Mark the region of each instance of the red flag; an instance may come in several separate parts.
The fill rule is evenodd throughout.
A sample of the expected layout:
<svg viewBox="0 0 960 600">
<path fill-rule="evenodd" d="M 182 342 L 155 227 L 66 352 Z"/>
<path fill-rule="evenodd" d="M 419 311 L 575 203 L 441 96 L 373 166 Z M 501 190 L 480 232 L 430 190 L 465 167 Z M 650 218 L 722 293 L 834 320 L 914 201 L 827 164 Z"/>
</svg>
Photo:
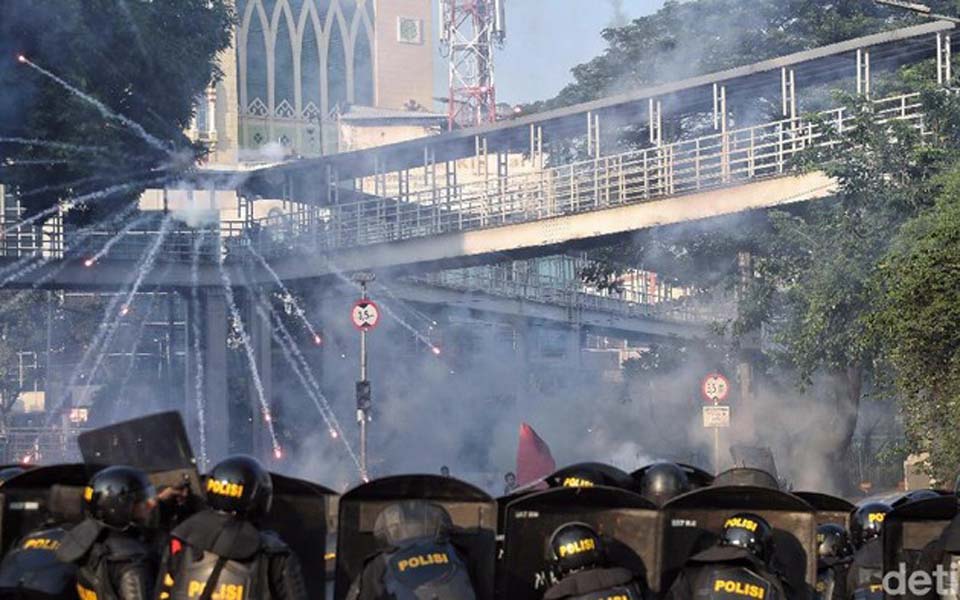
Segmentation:
<svg viewBox="0 0 960 600">
<path fill-rule="evenodd" d="M 521 487 L 540 480 L 553 473 L 557 468 L 548 445 L 533 429 L 530 425 L 523 423 L 520 428 L 516 470 L 517 484 Z"/>
</svg>

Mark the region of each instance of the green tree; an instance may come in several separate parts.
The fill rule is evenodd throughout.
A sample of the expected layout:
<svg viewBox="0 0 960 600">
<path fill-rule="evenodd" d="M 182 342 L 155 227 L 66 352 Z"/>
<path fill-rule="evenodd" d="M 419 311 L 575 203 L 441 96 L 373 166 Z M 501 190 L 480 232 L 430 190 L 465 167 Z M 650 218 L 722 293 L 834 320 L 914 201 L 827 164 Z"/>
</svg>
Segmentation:
<svg viewBox="0 0 960 600">
<path fill-rule="evenodd" d="M 0 181 L 19 190 L 28 213 L 37 213 L 63 200 L 122 185 L 108 203 L 115 207 L 118 200 L 135 199 L 147 186 L 191 168 L 205 151 L 201 145 L 191 143 L 183 134 L 194 112 L 195 99 L 219 76 L 218 55 L 230 46 L 233 16 L 229 0 L 174 0 L 147 2 L 116 0 L 64 0 L 41 3 L 24 0 L 0 1 L 0 86 L 4 91 L 0 106 L 0 138 L 36 139 L 35 143 L 0 143 Z M 21 55 L 103 104 L 106 109 L 138 123 L 147 134 L 142 134 L 118 118 L 106 116 L 103 111 L 16 58 Z M 113 209 L 89 201 L 73 212 L 72 218 L 83 221 Z"/>
<path fill-rule="evenodd" d="M 893 367 L 893 381 L 900 396 L 910 451 L 917 453 L 928 453 L 933 475 L 940 481 L 951 482 L 960 463 L 960 163 L 956 163 L 941 180 L 943 187 L 934 206 L 906 225 L 896 239 L 887 257 L 880 263 L 872 291 L 881 301 L 870 322 L 889 365 Z"/>
</svg>

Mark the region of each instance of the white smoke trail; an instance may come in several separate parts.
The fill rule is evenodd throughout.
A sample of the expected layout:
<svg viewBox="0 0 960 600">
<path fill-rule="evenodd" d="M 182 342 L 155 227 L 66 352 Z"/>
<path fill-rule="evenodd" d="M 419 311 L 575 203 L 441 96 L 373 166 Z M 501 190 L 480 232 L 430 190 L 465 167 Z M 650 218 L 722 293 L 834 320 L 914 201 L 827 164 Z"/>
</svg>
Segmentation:
<svg viewBox="0 0 960 600">
<path fill-rule="evenodd" d="M 278 327 L 271 329 L 272 337 L 281 349 L 282 353 L 320 414 L 332 437 L 341 441 L 359 473 L 363 474 L 362 466 L 355 452 L 345 436 L 341 426 L 311 372 L 308 364 L 296 346 L 295 342 L 268 301 L 258 296 L 255 308 L 262 319 L 269 323 L 276 322 Z M 263 308 L 268 306 L 270 314 Z"/>
<path fill-rule="evenodd" d="M 72 199 L 65 203 L 52 206 L 26 219 L 17 222 L 3 230 L 1 236 L 5 236 L 17 229 L 33 223 L 39 220 L 52 215 L 60 210 L 67 210 L 80 203 L 89 201 L 100 200 L 115 194 L 133 190 L 139 187 L 147 186 L 169 180 L 168 176 L 115 185 L 95 192 L 88 193 Z"/>
<path fill-rule="evenodd" d="M 102 248 L 91 257 L 84 261 L 85 267 L 91 267 L 107 254 L 112 248 L 116 244 L 134 228 L 147 219 L 148 215 L 145 214 L 127 223 L 117 234 L 110 238 Z"/>
<path fill-rule="evenodd" d="M 139 205 L 138 199 L 109 219 L 98 224 L 79 231 L 70 242 L 74 243 L 71 248 L 65 249 L 61 265 L 55 270 L 40 279 L 45 282 L 61 271 L 66 265 L 66 256 L 75 250 L 96 232 L 125 218 Z M 50 254 L 46 256 L 40 256 L 38 261 L 32 265 L 26 266 L 29 262 L 37 257 L 37 255 L 28 255 L 9 265 L 0 269 L 0 275 L 12 274 L 0 281 L 0 289 L 12 281 L 30 273 L 57 259 L 56 255 Z M 38 281 L 32 285 L 35 290 L 38 286 Z"/>
<path fill-rule="evenodd" d="M 135 371 L 136 357 L 144 333 L 147 325 L 152 315 L 156 301 L 156 294 L 151 294 L 149 302 L 143 312 L 143 317 L 141 320 L 134 338 L 134 342 L 130 351 L 130 362 L 118 389 L 117 396 L 117 403 L 114 408 L 119 408 L 125 405 L 125 398 L 124 393 L 131 377 Z"/>
<path fill-rule="evenodd" d="M 54 149 L 70 150 L 76 152 L 81 152 L 102 153 L 107 148 L 96 146 L 86 146 L 63 142 L 47 140 L 12 137 L 0 137 L 0 143 L 11 143 L 25 145 L 34 145 Z"/>
<path fill-rule="evenodd" d="M 191 257 L 191 304 L 192 316 L 191 321 L 193 349 L 195 360 L 195 398 L 199 433 L 200 455 L 200 466 L 201 472 L 206 471 L 208 459 L 207 454 L 205 403 L 203 388 L 205 373 L 200 338 L 200 303 L 198 290 L 199 276 L 199 261 L 201 245 L 206 235 L 206 231 L 201 231 L 194 241 Z"/>
<path fill-rule="evenodd" d="M 266 260 L 251 244 L 248 248 L 251 254 L 257 259 L 259 263 L 271 276 L 286 296 L 291 299 L 294 310 L 299 318 L 311 334 L 314 344 L 319 345 L 322 341 L 322 339 L 307 317 L 303 309 L 296 300 L 295 296 L 291 293 L 277 273 L 269 264 Z"/>
<path fill-rule="evenodd" d="M 260 376 L 251 342 L 245 329 L 235 299 L 230 278 L 224 266 L 222 253 L 218 253 L 218 265 L 222 283 L 233 323 L 240 337 L 251 372 L 257 393 L 262 415 L 267 427 L 271 440 L 274 457 L 279 460 L 283 455 L 282 449 L 279 443 L 272 420 L 272 416 Z"/>
<path fill-rule="evenodd" d="M 94 381 L 96 375 L 119 328 L 121 318 L 127 315 L 132 308 L 133 301 L 146 276 L 152 269 L 173 218 L 168 214 L 164 219 L 155 240 L 149 248 L 145 258 L 138 266 L 137 277 L 126 295 L 123 303 L 109 326 L 100 351 L 88 377 L 88 382 Z"/>
<path fill-rule="evenodd" d="M 21 54 L 18 59 L 21 63 L 29 66 L 43 75 L 54 81 L 71 93 L 95 107 L 104 118 L 116 120 L 134 131 L 144 140 L 155 148 L 169 154 L 171 150 L 168 146 L 149 133 L 139 124 L 123 115 L 110 109 L 103 103 L 78 89 L 56 75 L 34 63 Z"/>
<path fill-rule="evenodd" d="M 377 304 L 402 327 L 412 334 L 415 338 L 426 346 L 434 355 L 439 356 L 441 353 L 441 349 L 433 344 L 431 340 L 410 324 L 387 305 L 381 301 Z M 360 285 L 346 276 L 333 262 L 326 258 L 325 260 L 335 275 L 342 281 L 356 288 L 360 288 Z"/>
</svg>

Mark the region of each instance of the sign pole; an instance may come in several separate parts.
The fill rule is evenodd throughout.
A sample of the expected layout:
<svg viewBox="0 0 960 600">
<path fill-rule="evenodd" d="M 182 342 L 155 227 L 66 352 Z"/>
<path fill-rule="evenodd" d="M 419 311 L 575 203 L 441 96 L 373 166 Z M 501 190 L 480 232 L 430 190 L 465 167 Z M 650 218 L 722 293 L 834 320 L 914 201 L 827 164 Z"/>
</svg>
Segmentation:
<svg viewBox="0 0 960 600">
<path fill-rule="evenodd" d="M 719 474 L 721 461 L 720 446 L 720 428 L 726 428 L 730 426 L 730 405 L 721 405 L 722 401 L 726 400 L 729 395 L 730 385 L 726 377 L 719 373 L 710 373 L 701 381 L 701 392 L 708 405 L 703 407 L 704 428 L 713 428 L 713 464 L 715 474 Z"/>
<path fill-rule="evenodd" d="M 714 427 L 714 475 L 719 474 L 720 470 L 720 427 Z"/>
<path fill-rule="evenodd" d="M 360 286 L 361 298 L 353 307 L 351 315 L 351 320 L 360 333 L 360 377 L 356 384 L 357 420 L 360 432 L 360 454 L 359 458 L 361 477 L 364 482 L 369 481 L 368 460 L 368 425 L 372 419 L 372 398 L 371 385 L 368 379 L 368 366 L 367 335 L 368 331 L 376 326 L 379 321 L 379 311 L 375 303 L 368 299 L 367 284 L 374 280 L 374 275 L 370 273 L 356 273 L 352 279 Z"/>
<path fill-rule="evenodd" d="M 358 393 L 358 419 L 360 430 L 360 458 L 361 476 L 365 482 L 368 478 L 367 459 L 367 408 L 361 400 Z M 366 330 L 362 329 L 360 333 L 360 383 L 367 382 L 367 365 Z M 361 280 L 361 299 L 366 301 L 367 297 L 366 282 Z"/>
</svg>

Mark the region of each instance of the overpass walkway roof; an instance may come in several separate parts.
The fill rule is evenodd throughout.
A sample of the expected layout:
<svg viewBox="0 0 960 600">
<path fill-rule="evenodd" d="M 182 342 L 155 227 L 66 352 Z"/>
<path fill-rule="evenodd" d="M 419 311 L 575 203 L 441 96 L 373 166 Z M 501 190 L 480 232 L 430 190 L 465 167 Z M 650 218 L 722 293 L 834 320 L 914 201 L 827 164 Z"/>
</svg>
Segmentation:
<svg viewBox="0 0 960 600">
<path fill-rule="evenodd" d="M 855 76 L 857 68 L 856 55 L 858 50 L 870 49 L 871 69 L 875 71 L 893 70 L 937 55 L 937 35 L 952 32 L 956 26 L 947 21 L 937 21 L 857 38 L 688 79 L 642 87 L 627 93 L 496 123 L 369 149 L 334 154 L 318 158 L 298 160 L 253 171 L 246 184 L 253 189 L 273 189 L 288 176 L 309 175 L 325 177 L 328 167 L 335 170 L 340 180 L 369 176 L 379 172 L 388 172 L 423 166 L 425 154 L 428 148 L 437 163 L 475 155 L 477 137 L 485 138 L 488 152 L 516 150 L 529 144 L 531 126 L 543 128 L 545 137 L 558 138 L 586 133 L 585 117 L 590 113 L 623 122 L 634 122 L 648 111 L 648 101 L 653 98 L 661 101 L 666 112 L 691 112 L 712 109 L 714 84 L 726 85 L 728 99 L 756 97 L 758 91 L 772 89 L 779 93 L 782 69 L 794 70 L 797 81 L 802 85 L 825 83 Z"/>
</svg>

